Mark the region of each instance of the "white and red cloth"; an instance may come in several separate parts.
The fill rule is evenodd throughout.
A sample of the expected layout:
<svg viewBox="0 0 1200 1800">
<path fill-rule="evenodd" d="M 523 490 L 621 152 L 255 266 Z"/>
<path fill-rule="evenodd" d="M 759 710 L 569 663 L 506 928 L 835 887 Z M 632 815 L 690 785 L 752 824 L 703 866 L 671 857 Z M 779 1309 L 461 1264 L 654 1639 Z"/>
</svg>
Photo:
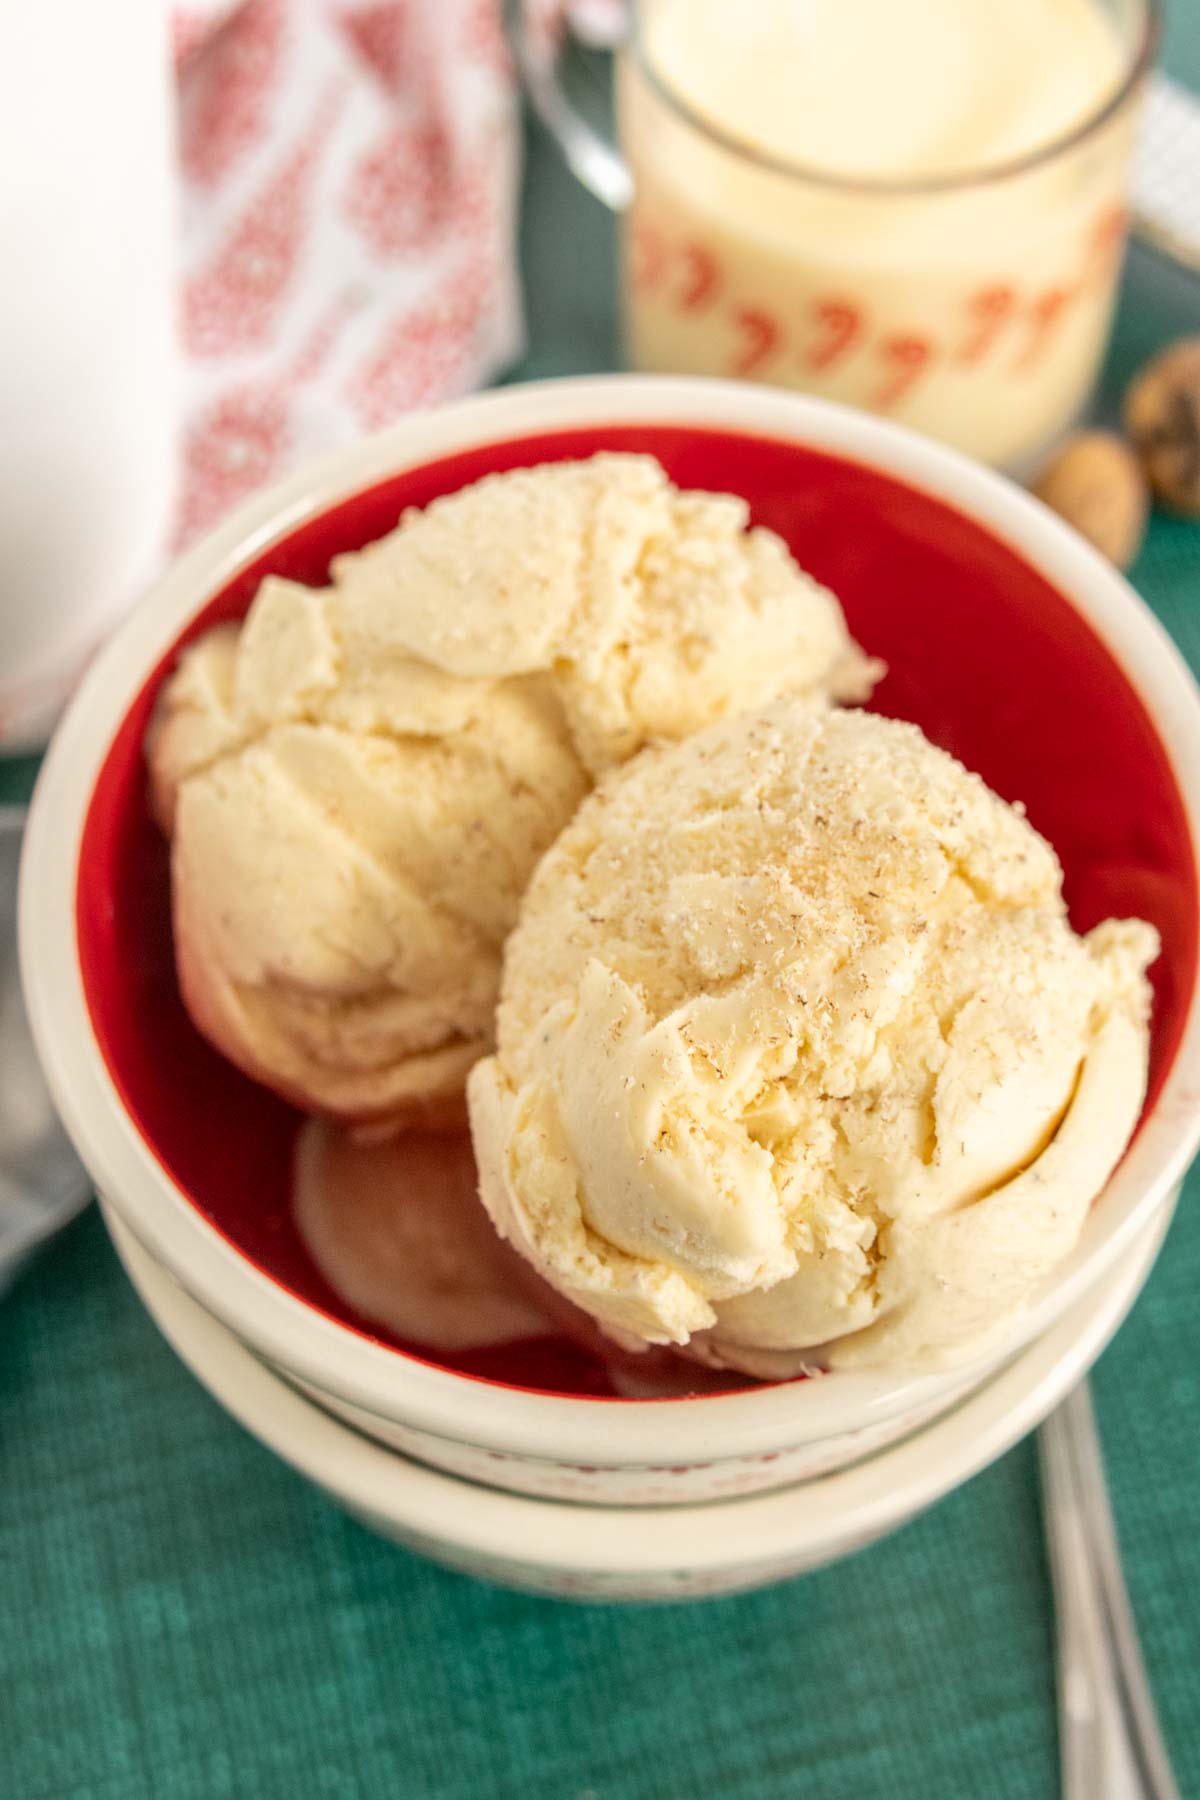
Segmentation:
<svg viewBox="0 0 1200 1800">
<path fill-rule="evenodd" d="M 180 544 L 210 526 L 234 503 L 299 460 L 423 406 L 479 387 L 520 354 L 522 330 L 515 251 L 519 145 L 515 84 L 501 26 L 499 0 L 165 0 L 172 13 L 180 107 L 183 315 L 186 373 Z M 584 39 L 609 43 L 619 32 L 624 0 L 525 0 L 530 27 L 553 38 L 568 12 Z M 1162 168 L 1143 155 L 1137 199 L 1143 213 L 1162 211 Z M 1179 178 L 1178 130 L 1162 120 L 1165 82 L 1158 80 L 1151 107 Z"/>
<path fill-rule="evenodd" d="M 520 353 L 522 334 L 515 253 L 519 144 L 515 90 L 496 0 L 193 0 L 173 10 L 180 111 L 182 306 L 186 371 L 182 493 L 177 538 L 183 544 L 215 522 L 230 506 L 292 464 L 421 406 L 476 388 Z"/>
</svg>

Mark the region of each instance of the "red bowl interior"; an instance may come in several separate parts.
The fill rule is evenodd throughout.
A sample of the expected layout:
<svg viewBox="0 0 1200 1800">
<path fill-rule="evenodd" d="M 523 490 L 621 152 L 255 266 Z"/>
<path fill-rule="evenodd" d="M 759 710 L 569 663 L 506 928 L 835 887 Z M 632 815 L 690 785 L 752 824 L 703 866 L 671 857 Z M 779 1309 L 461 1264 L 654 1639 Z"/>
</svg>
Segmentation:
<svg viewBox="0 0 1200 1800">
<path fill-rule="evenodd" d="M 750 500 L 755 521 L 780 532 L 802 565 L 837 592 L 857 640 L 890 665 L 874 702 L 879 711 L 912 720 L 1009 800 L 1022 800 L 1063 861 L 1072 922 L 1082 930 L 1111 915 L 1139 915 L 1159 927 L 1164 951 L 1156 966 L 1150 1104 L 1161 1087 L 1180 1039 L 1197 969 L 1197 901 L 1194 858 L 1178 787 L 1146 709 L 1106 648 L 1063 596 L 986 530 L 898 480 L 817 451 L 716 430 L 647 426 L 575 430 L 478 448 L 382 481 L 280 539 L 214 597 L 144 683 L 116 734 L 96 783 L 83 832 L 77 899 L 78 941 L 85 994 L 100 1047 L 123 1103 L 155 1155 L 192 1204 L 250 1260 L 293 1293 L 372 1339 L 414 1352 L 346 1311 L 308 1258 L 293 1226 L 289 1201 L 291 1150 L 299 1115 L 230 1066 L 193 1030 L 173 976 L 167 850 L 148 814 L 141 742 L 158 687 L 181 644 L 219 621 L 240 618 L 267 572 L 320 585 L 334 554 L 364 545 L 394 527 L 400 512 L 498 470 L 619 449 L 651 452 L 679 485 L 740 493 Z M 564 1339 L 431 1360 L 496 1381 L 573 1395 L 612 1393 L 605 1370 Z"/>
</svg>

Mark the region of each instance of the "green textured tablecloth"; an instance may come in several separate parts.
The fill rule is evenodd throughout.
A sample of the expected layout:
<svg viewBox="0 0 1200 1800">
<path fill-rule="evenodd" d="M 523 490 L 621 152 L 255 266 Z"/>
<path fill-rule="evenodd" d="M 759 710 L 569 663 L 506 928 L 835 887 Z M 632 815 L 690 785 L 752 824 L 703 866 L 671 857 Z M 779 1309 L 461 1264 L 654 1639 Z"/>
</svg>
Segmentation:
<svg viewBox="0 0 1200 1800">
<path fill-rule="evenodd" d="M 1057 1792 L 1051 1617 L 1033 1445 L 1028 1442 L 892 1540 L 829 1570 L 750 1597 L 665 1609 L 585 1608 L 515 1596 L 444 1572 L 365 1533 L 240 1430 L 172 1356 L 128 1287 L 93 1209 L 42 1256 L 0 1308 L 0 1800 L 267 1800 L 335 1796 L 340 1800 L 686 1800 L 705 1791 L 733 1800 L 1001 1800 L 1034 1800 Z M 1094 1378 L 1132 1594 L 1183 1793 L 1200 1795 L 1200 1302 L 1200 1178 L 1194 1175 L 1153 1279 Z M 524 245 L 532 344 L 521 378 L 613 366 L 609 223 L 536 143 L 530 157 Z M 1111 395 L 1140 357 L 1172 334 L 1200 328 L 1200 289 L 1135 255 L 1111 363 Z M 1157 519 L 1133 580 L 1200 667 L 1200 527 Z M 1174 0 L 1167 63 L 1200 89 L 1200 7 Z M 0 800 L 24 796 L 33 773 L 30 762 L 0 766 Z"/>
</svg>

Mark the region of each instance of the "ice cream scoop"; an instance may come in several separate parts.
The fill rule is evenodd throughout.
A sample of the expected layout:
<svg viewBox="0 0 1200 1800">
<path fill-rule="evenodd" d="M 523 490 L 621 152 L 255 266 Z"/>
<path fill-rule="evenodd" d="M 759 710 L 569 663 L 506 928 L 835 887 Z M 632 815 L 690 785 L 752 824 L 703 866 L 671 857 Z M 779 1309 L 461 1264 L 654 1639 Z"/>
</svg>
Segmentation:
<svg viewBox="0 0 1200 1800">
<path fill-rule="evenodd" d="M 497 1236 L 477 1200 L 475 1166 L 466 1134 L 409 1132 L 380 1142 L 358 1143 L 324 1119 L 313 1118 L 300 1129 L 295 1154 L 292 1210 L 304 1245 L 334 1292 L 366 1320 L 382 1325 L 407 1342 L 434 1353 L 488 1347 L 546 1335 L 556 1329 L 538 1300 L 543 1284 Z"/>
<path fill-rule="evenodd" d="M 1132 1134 L 1144 1092 L 1148 1043 L 1146 967 L 1158 948 L 1152 927 L 1112 921 L 1079 938 L 1067 919 L 1056 856 L 1021 814 L 909 724 L 782 701 L 676 744 L 647 750 L 589 797 L 539 866 L 506 951 L 496 1053 L 473 1070 L 468 1093 L 484 1201 L 498 1229 L 555 1286 L 617 1335 L 679 1346 L 722 1365 L 773 1377 L 811 1366 L 945 1363 L 980 1351 L 1073 1244 L 1088 1209 Z"/>
<path fill-rule="evenodd" d="M 382 1327 L 419 1353 L 437 1358 L 539 1341 L 584 1352 L 618 1394 L 640 1398 L 725 1391 L 732 1378 L 666 1351 L 619 1345 L 539 1277 L 527 1261 L 499 1238 L 478 1199 L 476 1167 L 467 1133 L 408 1131 L 370 1142 L 359 1141 L 326 1120 L 312 1117 L 301 1127 L 295 1146 L 292 1203 L 297 1228 L 308 1254 L 335 1295 L 364 1321 Z"/>
<path fill-rule="evenodd" d="M 200 1029 L 241 1068 L 300 1104 L 368 1131 L 461 1113 L 464 1075 L 491 1042 L 502 946 L 533 868 L 599 774 L 658 737 L 674 738 L 785 691 L 818 700 L 861 697 L 876 672 L 850 641 L 836 599 L 802 572 L 777 536 L 749 528 L 744 501 L 675 489 L 650 457 L 608 455 L 497 475 L 406 515 L 389 537 L 334 562 L 332 585 L 317 590 L 271 576 L 262 585 L 242 626 L 222 626 L 186 650 L 161 697 L 147 747 L 156 812 L 171 835 L 176 958 L 185 1000 Z"/>
</svg>

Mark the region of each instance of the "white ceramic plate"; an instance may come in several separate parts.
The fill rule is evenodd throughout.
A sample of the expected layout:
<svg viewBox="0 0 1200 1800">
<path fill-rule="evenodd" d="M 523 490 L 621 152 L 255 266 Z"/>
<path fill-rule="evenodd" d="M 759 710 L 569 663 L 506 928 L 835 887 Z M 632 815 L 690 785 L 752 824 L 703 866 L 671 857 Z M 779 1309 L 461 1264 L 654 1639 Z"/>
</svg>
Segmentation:
<svg viewBox="0 0 1200 1800">
<path fill-rule="evenodd" d="M 1042 1337 L 963 1403 L 905 1442 L 853 1467 L 766 1495 L 702 1505 L 612 1508 L 539 1500 L 468 1483 L 414 1463 L 337 1421 L 274 1374 L 175 1283 L 107 1206 L 105 1220 L 131 1279 L 160 1329 L 192 1372 L 247 1430 L 372 1528 L 443 1563 L 511 1586 L 575 1597 L 661 1599 L 730 1592 L 764 1584 L 822 1565 L 883 1535 L 974 1475 L 1036 1426 L 1084 1374 L 1122 1322 L 1158 1253 L 1174 1209 L 1174 1196 L 1144 1228 L 1120 1265 Z"/>
</svg>

